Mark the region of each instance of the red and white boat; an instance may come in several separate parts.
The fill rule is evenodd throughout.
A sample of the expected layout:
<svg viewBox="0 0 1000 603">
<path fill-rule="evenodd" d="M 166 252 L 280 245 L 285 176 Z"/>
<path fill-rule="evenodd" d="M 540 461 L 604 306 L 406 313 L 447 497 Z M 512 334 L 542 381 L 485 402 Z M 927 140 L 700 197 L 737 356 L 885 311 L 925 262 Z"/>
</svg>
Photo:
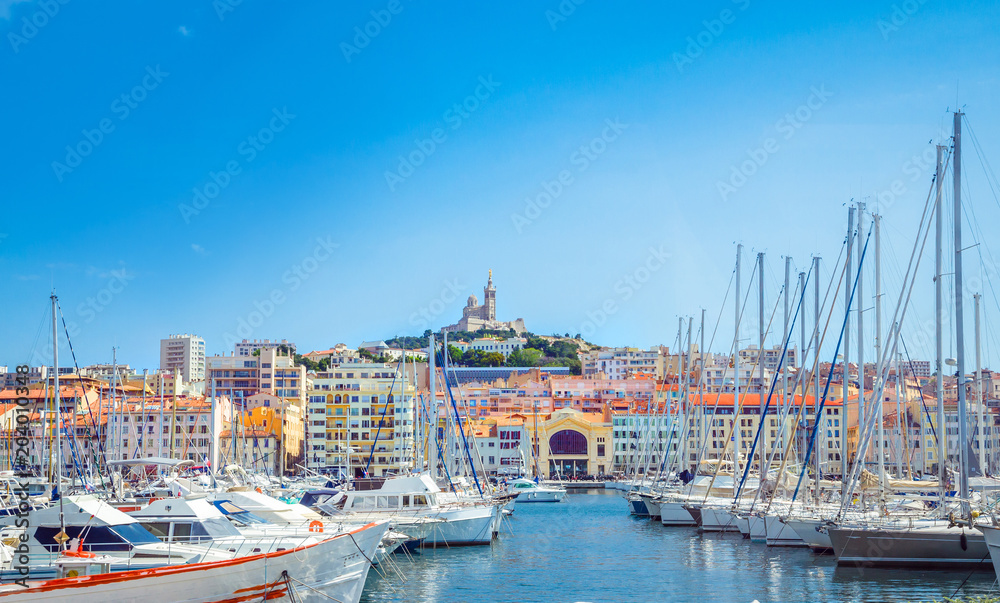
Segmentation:
<svg viewBox="0 0 1000 603">
<path fill-rule="evenodd" d="M 326 540 L 286 550 L 225 560 L 120 572 L 96 573 L 105 562 L 100 557 L 72 559 L 74 570 L 61 572 L 65 577 L 41 581 L 27 580 L 27 587 L 9 583 L 0 585 L 0 603 L 73 601 L 77 603 L 233 603 L 280 600 L 327 602 L 331 600 L 354 603 L 359 601 L 373 557 L 388 528 L 388 522 L 380 521 L 338 534 Z"/>
</svg>

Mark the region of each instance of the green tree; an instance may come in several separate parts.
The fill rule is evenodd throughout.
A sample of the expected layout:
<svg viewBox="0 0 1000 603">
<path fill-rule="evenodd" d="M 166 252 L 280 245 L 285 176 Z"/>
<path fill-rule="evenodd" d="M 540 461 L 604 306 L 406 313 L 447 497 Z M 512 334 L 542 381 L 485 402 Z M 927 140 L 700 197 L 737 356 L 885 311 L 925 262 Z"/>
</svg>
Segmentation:
<svg viewBox="0 0 1000 603">
<path fill-rule="evenodd" d="M 455 346 L 449 344 L 448 349 L 449 357 L 452 363 L 459 365 L 463 364 L 464 355 L 463 351 Z"/>
</svg>

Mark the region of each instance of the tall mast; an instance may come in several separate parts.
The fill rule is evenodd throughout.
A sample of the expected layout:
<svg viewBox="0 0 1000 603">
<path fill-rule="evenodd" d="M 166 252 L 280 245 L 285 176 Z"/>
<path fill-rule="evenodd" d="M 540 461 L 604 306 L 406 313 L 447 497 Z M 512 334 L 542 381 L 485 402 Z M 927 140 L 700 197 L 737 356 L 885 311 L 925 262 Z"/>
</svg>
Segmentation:
<svg viewBox="0 0 1000 603">
<path fill-rule="evenodd" d="M 699 350 L 699 369 L 698 392 L 699 400 L 698 404 L 703 416 L 705 412 L 704 409 L 703 390 L 705 375 L 705 309 L 702 307 L 701 314 L 700 339 Z M 709 426 L 705 425 L 706 435 Z M 711 419 L 714 423 L 714 412 Z M 698 467 L 696 465 L 696 472 Z"/>
<path fill-rule="evenodd" d="M 880 228 L 880 215 L 873 214 L 873 225 L 875 241 L 875 287 L 876 291 L 875 300 L 875 353 L 876 365 L 879 366 L 882 359 L 882 310 L 881 269 Z M 885 463 L 883 411 L 883 403 L 884 395 L 879 395 L 871 410 L 876 414 L 878 425 L 877 435 L 878 439 L 879 471 L 879 479 L 880 487 L 884 487 Z M 881 391 L 881 371 L 877 371 L 873 388 L 874 393 Z M 864 385 L 864 380 L 862 376 L 862 390 Z M 897 414 L 897 419 L 901 418 Z"/>
<path fill-rule="evenodd" d="M 700 407 L 696 410 L 689 408 L 691 407 L 688 395 L 692 362 L 691 354 L 693 317 L 688 317 L 687 345 L 686 350 L 687 355 L 686 362 L 686 369 L 684 373 L 684 382 L 681 394 L 685 404 L 690 410 L 689 414 L 694 416 L 695 422 L 696 434 L 700 433 L 701 427 L 701 420 L 704 410 Z M 685 438 L 685 462 L 689 462 L 687 446 L 689 438 Z M 658 429 L 654 427 L 654 433 L 658 433 Z M 697 435 L 695 442 L 699 441 Z"/>
<path fill-rule="evenodd" d="M 431 429 L 428 447 L 432 441 L 437 447 L 438 454 L 440 451 L 440 444 L 438 440 L 436 386 L 436 345 L 434 335 L 432 332 L 429 336 L 428 360 L 429 358 L 429 395 L 430 399 L 429 404 L 428 420 Z M 438 458 L 434 453 L 428 450 L 429 466 L 437 467 Z M 436 469 L 431 472 L 432 476 L 437 477 L 440 470 Z M 435 459 L 433 463 L 429 462 L 431 458 Z"/>
<path fill-rule="evenodd" d="M 849 366 L 850 336 L 850 312 L 846 309 L 850 307 L 851 299 L 851 287 L 847 286 L 845 290 L 845 324 L 843 339 L 843 405 L 841 413 L 840 427 L 841 486 L 842 495 L 846 496 L 847 490 L 848 461 L 847 456 L 848 439 L 847 435 L 849 419 L 848 401 L 849 395 Z M 846 272 L 849 284 L 852 273 L 852 254 L 854 238 L 854 227 L 855 207 L 849 207 L 847 243 Z"/>
<path fill-rule="evenodd" d="M 936 401 L 937 405 L 936 420 L 937 425 L 936 432 L 938 448 L 937 457 L 942 498 L 948 489 L 946 483 L 946 466 L 947 456 L 945 426 L 944 395 L 943 350 L 943 335 L 942 331 L 943 311 L 942 269 L 943 265 L 943 230 L 944 218 L 942 198 L 943 188 L 943 154 L 945 146 L 937 145 L 935 182 L 937 186 L 935 208 L 936 232 L 935 279 L 935 292 L 936 390 Z"/>
<path fill-rule="evenodd" d="M 958 495 L 963 501 L 963 516 L 968 517 L 969 511 L 968 498 L 969 494 L 968 483 L 969 471 L 966 400 L 965 381 L 964 326 L 963 292 L 962 239 L 961 218 L 962 214 L 961 197 L 961 119 L 964 114 L 957 110 L 954 114 L 954 155 L 953 159 L 954 211 L 953 217 L 954 227 L 955 314 L 958 399 L 958 420 L 960 465 L 961 469 Z"/>
<path fill-rule="evenodd" d="M 864 327 L 863 314 L 865 302 L 864 293 L 864 283 L 862 249 L 865 204 L 859 200 L 857 204 L 857 235 L 858 251 L 857 304 L 857 329 L 858 339 L 857 343 L 858 357 L 858 378 L 859 382 L 858 401 L 858 435 L 859 439 L 858 446 L 860 447 L 860 436 L 862 427 L 865 423 L 865 381 L 864 358 Z"/>
<path fill-rule="evenodd" d="M 140 421 L 144 420 L 144 415 L 146 411 L 147 394 L 146 390 L 147 386 L 148 369 L 143 369 L 143 384 L 142 405 L 140 413 Z M 142 456 L 146 456 L 144 450 L 137 453 Z M 148 447 L 148 443 L 144 444 L 144 448 Z M 140 429 L 144 429 L 141 426 Z"/>
<path fill-rule="evenodd" d="M 804 358 L 807 347 L 806 334 L 805 299 L 805 272 L 798 272 L 798 289 L 800 293 L 798 304 L 798 316 L 800 316 L 800 337 L 799 350 L 796 359 L 797 377 L 800 384 L 799 389 L 800 398 L 799 403 L 805 405 L 806 383 L 802 378 L 804 374 Z M 804 455 L 806 448 L 806 441 L 808 430 L 803 429 L 801 441 L 799 448 L 800 454 Z M 793 390 L 792 395 L 793 402 L 795 398 L 795 393 Z M 804 414 L 802 415 L 808 418 L 808 415 Z"/>
<path fill-rule="evenodd" d="M 818 504 L 820 492 L 819 487 L 822 474 L 823 439 L 821 435 L 824 428 L 822 424 L 823 418 L 819 413 L 820 409 L 819 390 L 820 386 L 819 363 L 819 353 L 820 301 L 820 280 L 819 276 L 820 260 L 819 256 L 813 256 L 814 303 L 814 314 L 815 318 L 813 336 L 813 343 L 814 355 L 812 376 L 814 401 L 813 407 L 815 422 L 819 424 L 816 430 L 817 437 L 813 445 L 816 449 L 815 460 L 815 497 Z M 833 366 L 829 372 L 828 381 L 832 376 Z"/>
<path fill-rule="evenodd" d="M 678 473 L 682 470 L 683 464 L 686 460 L 688 428 L 685 423 L 689 413 L 682 393 L 685 371 L 685 364 L 683 330 L 683 317 L 678 317 L 678 383 L 678 416 L 686 418 L 680 422 L 677 463 Z M 649 438 L 645 436 L 642 441 L 643 445 L 641 453 L 645 462 L 644 466 L 648 468 L 649 453 L 646 445 Z M 647 405 L 647 420 L 650 411 Z M 644 480 L 647 469 L 644 469 Z M 647 427 L 646 434 L 651 431 Z"/>
<path fill-rule="evenodd" d="M 789 320 L 790 322 L 789 309 L 789 305 L 791 292 L 790 287 L 790 280 L 791 258 L 786 255 L 785 260 L 784 302 L 784 322 L 782 342 L 782 347 L 784 347 L 786 341 L 790 341 Z M 792 408 L 789 404 L 788 391 L 788 361 L 782 362 L 782 393 L 783 407 Z M 784 429 L 784 420 L 779 427 L 780 431 L 779 435 L 783 435 Z"/>
<path fill-rule="evenodd" d="M 162 370 L 159 375 L 159 414 L 158 431 L 160 432 L 158 435 L 158 457 L 163 457 L 163 440 L 162 435 L 164 424 L 163 411 L 164 399 L 163 397 L 164 381 Z M 162 472 L 159 464 L 157 468 L 158 473 Z"/>
<path fill-rule="evenodd" d="M 985 448 L 984 400 L 982 394 L 981 346 L 981 332 L 980 330 L 981 324 L 980 320 L 981 312 L 980 308 L 981 294 L 974 294 L 975 308 L 975 328 L 976 382 L 975 386 L 976 406 L 978 414 L 978 440 L 980 469 L 983 475 L 987 474 L 987 468 Z"/>
<path fill-rule="evenodd" d="M 55 408 L 56 447 L 57 457 L 55 475 L 55 487 L 59 495 L 59 513 L 61 532 L 65 537 L 65 525 L 63 505 L 62 478 L 62 464 L 63 466 L 61 431 L 61 417 L 62 419 L 60 390 L 57 323 L 57 297 L 54 292 L 50 297 L 52 309 L 53 355 L 54 387 L 53 396 Z M 64 541 L 60 543 L 62 548 Z"/>
<path fill-rule="evenodd" d="M 741 318 L 741 260 L 743 244 L 737 244 L 734 308 L 735 313 L 734 330 L 734 365 L 735 373 L 734 386 L 733 423 L 734 452 L 733 459 L 735 476 L 740 474 L 740 459 L 742 447 L 740 432 L 740 364 L 739 333 Z"/>
<path fill-rule="evenodd" d="M 759 315 L 759 337 L 758 364 L 759 368 L 758 401 L 758 410 L 760 419 L 761 433 L 759 484 L 762 486 L 766 478 L 767 467 L 765 467 L 766 459 L 767 441 L 766 416 L 763 396 L 765 387 L 764 372 L 764 281 L 763 271 L 764 267 L 764 252 L 759 252 L 757 257 L 758 261 L 758 273 L 759 295 L 758 305 Z"/>
</svg>

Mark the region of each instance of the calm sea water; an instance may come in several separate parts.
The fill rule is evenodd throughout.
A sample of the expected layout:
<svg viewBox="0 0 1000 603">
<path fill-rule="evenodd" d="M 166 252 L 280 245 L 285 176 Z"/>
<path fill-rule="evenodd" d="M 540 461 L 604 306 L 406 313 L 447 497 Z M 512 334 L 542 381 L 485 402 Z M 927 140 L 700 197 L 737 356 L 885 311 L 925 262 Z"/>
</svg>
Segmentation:
<svg viewBox="0 0 1000 603">
<path fill-rule="evenodd" d="M 959 596 L 996 594 L 994 572 L 925 572 L 890 570 L 858 570 L 837 568 L 833 556 L 815 556 L 806 549 L 776 549 L 744 540 L 737 534 L 700 534 L 695 528 L 673 528 L 630 516 L 619 492 L 595 490 L 570 496 L 559 504 L 519 504 L 500 537 L 492 546 L 423 551 L 410 558 L 394 556 L 402 577 L 384 567 L 385 577 L 372 570 L 361 602 L 463 601 L 573 602 L 692 601 L 759 602 L 814 601 L 926 601 L 950 597 L 967 577 Z"/>
</svg>

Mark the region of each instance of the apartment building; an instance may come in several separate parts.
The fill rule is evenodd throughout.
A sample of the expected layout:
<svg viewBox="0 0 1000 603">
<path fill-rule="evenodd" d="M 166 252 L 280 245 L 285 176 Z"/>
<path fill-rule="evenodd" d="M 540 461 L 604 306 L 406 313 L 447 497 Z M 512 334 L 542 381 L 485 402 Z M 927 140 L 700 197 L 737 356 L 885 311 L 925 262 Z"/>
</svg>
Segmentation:
<svg viewBox="0 0 1000 603">
<path fill-rule="evenodd" d="M 618 380 L 625 379 L 634 374 L 640 372 L 655 374 L 660 362 L 661 352 L 660 347 L 653 347 L 646 350 L 628 347 L 622 347 L 596 351 L 580 354 L 580 358 L 582 366 L 582 375 L 594 377 L 602 372 L 608 379 Z"/>
<path fill-rule="evenodd" d="M 355 362 L 317 374 L 309 388 L 306 421 L 306 464 L 310 470 L 332 473 L 343 472 L 359 477 L 388 475 L 413 468 L 415 453 L 416 400 L 414 387 L 403 380 L 401 371 L 393 364 Z"/>
<path fill-rule="evenodd" d="M 186 334 L 176 334 L 160 340 L 160 369 L 168 371 L 173 374 L 179 374 L 185 382 L 203 381 L 206 377 L 206 352 L 204 339 L 196 335 Z"/>
</svg>

